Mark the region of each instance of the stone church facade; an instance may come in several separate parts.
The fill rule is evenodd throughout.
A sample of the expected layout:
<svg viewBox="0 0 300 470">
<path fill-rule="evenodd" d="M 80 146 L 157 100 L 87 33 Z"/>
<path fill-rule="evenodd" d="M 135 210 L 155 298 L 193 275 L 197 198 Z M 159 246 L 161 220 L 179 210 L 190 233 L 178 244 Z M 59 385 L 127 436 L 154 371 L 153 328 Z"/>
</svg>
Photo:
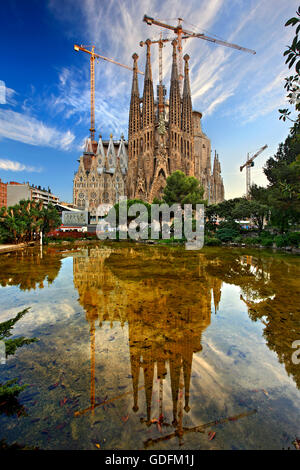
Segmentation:
<svg viewBox="0 0 300 470">
<path fill-rule="evenodd" d="M 142 98 L 140 98 L 138 80 L 138 55 L 133 53 L 133 75 L 129 115 L 128 144 L 123 137 L 118 141 L 114 141 L 111 134 L 109 141 L 102 141 L 101 135 L 98 142 L 87 140 L 84 153 L 79 160 L 79 167 L 75 175 L 73 185 L 73 202 L 78 208 L 88 210 L 92 221 L 96 221 L 96 210 L 98 205 L 105 203 L 115 204 L 122 195 L 130 199 L 140 199 L 151 203 L 154 198 L 161 199 L 167 176 L 179 169 L 189 176 L 195 176 L 204 188 L 204 197 L 210 204 L 224 201 L 224 189 L 219 158 L 215 153 L 213 169 L 211 167 L 211 142 L 202 130 L 201 123 L 202 113 L 192 110 L 192 103 L 189 76 L 189 55 L 184 56 L 185 65 L 183 91 L 181 95 L 177 65 L 176 40 L 172 41 L 173 49 L 173 58 L 169 96 L 169 100 L 165 100 L 166 92 L 165 87 L 160 83 L 157 88 L 159 98 L 154 100 L 154 90 L 152 78 L 150 45 L 152 41 L 146 40 L 147 54 Z"/>
<path fill-rule="evenodd" d="M 202 114 L 197 111 L 193 111 L 193 125 L 194 147 L 194 175 L 200 182 L 204 189 L 204 198 L 208 200 L 210 204 L 218 203 L 224 201 L 224 187 L 221 172 L 221 167 L 218 154 L 215 152 L 213 167 L 211 167 L 211 144 L 210 140 L 202 130 L 201 123 Z"/>
<path fill-rule="evenodd" d="M 97 208 L 100 204 L 107 203 L 114 204 L 118 202 L 121 196 L 126 196 L 126 177 L 128 166 L 127 143 L 122 135 L 120 141 L 114 141 L 112 134 L 109 141 L 103 141 L 100 135 L 98 143 L 87 139 L 82 157 L 80 157 L 78 170 L 75 174 L 73 182 L 73 202 L 75 206 L 82 210 L 89 210 L 91 223 L 96 222 Z"/>
<path fill-rule="evenodd" d="M 193 111 L 189 75 L 189 56 L 185 54 L 184 80 L 182 97 L 181 95 L 177 65 L 176 40 L 172 41 L 173 49 L 173 58 L 169 97 L 169 101 L 165 100 L 165 89 L 162 84 L 158 85 L 158 100 L 154 101 L 154 95 L 151 66 L 151 55 L 150 51 L 151 41 L 146 40 L 147 52 L 143 92 L 142 98 L 139 94 L 137 71 L 138 54 L 133 54 L 133 76 L 129 117 L 128 142 L 128 159 L 127 192 L 128 198 L 136 198 L 151 202 L 156 198 L 160 200 L 166 183 L 166 179 L 173 171 L 180 170 L 189 176 L 195 176 L 204 187 L 204 196 L 210 203 L 217 203 L 224 200 L 224 189 L 219 158 L 215 155 L 213 166 L 211 170 L 211 142 L 201 129 L 201 113 Z"/>
</svg>

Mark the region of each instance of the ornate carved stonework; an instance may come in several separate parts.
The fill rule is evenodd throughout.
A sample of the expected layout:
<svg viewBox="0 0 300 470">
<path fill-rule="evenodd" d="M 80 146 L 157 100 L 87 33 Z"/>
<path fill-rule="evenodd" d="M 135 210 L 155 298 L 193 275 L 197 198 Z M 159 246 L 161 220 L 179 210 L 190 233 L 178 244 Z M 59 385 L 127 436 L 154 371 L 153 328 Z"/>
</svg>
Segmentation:
<svg viewBox="0 0 300 470">
<path fill-rule="evenodd" d="M 90 214 L 92 221 L 96 222 L 96 212 L 99 204 L 106 203 L 114 204 L 119 201 L 120 196 L 126 196 L 126 179 L 128 160 L 127 152 L 126 148 L 127 144 L 122 136 L 120 141 L 113 141 L 112 134 L 109 141 L 102 141 L 101 135 L 98 142 L 92 142 L 88 139 L 85 146 L 85 150 L 79 161 L 79 167 L 75 175 L 73 183 L 73 202 L 78 208 L 88 210 Z"/>
<path fill-rule="evenodd" d="M 128 149 L 123 137 L 117 142 L 113 141 L 111 134 L 109 141 L 102 141 L 101 135 L 98 143 L 87 140 L 85 150 L 79 161 L 79 168 L 74 177 L 73 192 L 73 202 L 79 209 L 88 209 L 92 217 L 96 220 L 96 209 L 100 203 L 116 203 L 122 195 L 132 199 L 139 199 L 150 202 L 155 198 L 161 199 L 167 178 L 172 172 L 179 170 L 198 179 L 204 188 L 204 197 L 211 203 L 221 202 L 224 198 L 224 189 L 219 158 L 215 155 L 213 171 L 211 169 L 211 142 L 201 129 L 201 113 L 192 110 L 192 104 L 189 77 L 189 55 L 184 55 L 185 67 L 183 93 L 181 97 L 178 77 L 176 49 L 177 43 L 173 40 L 173 59 L 170 88 L 169 101 L 165 100 L 165 89 L 163 85 L 158 85 L 158 101 L 154 100 L 150 53 L 151 40 L 146 40 L 147 52 L 144 80 L 143 97 L 139 95 L 137 68 L 138 55 L 133 53 L 133 76 L 130 105 L 128 137 Z"/>
<path fill-rule="evenodd" d="M 168 176 L 176 170 L 180 170 L 199 179 L 205 190 L 204 197 L 208 199 L 210 203 L 221 202 L 224 198 L 224 188 L 221 176 L 221 169 L 219 160 L 215 158 L 213 173 L 211 170 L 211 148 L 210 141 L 201 129 L 201 113 L 192 110 L 192 106 L 189 76 L 188 55 L 184 56 L 185 66 L 184 85 L 182 97 L 180 93 L 177 66 L 176 41 L 173 41 L 173 60 L 171 78 L 169 101 L 164 100 L 165 93 L 163 85 L 158 85 L 158 101 L 154 102 L 154 97 L 150 56 L 150 49 L 151 41 L 146 41 L 147 49 L 146 66 L 142 99 L 139 94 L 137 67 L 138 54 L 133 54 L 133 77 L 129 118 L 128 145 L 128 163 L 127 194 L 128 198 L 138 198 L 151 202 L 155 197 L 160 198 Z"/>
</svg>

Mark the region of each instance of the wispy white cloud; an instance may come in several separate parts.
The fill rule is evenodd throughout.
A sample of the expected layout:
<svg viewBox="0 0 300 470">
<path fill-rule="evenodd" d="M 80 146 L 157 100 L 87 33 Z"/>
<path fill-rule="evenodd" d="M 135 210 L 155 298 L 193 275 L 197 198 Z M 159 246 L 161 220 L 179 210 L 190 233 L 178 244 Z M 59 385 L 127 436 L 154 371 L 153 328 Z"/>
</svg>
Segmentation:
<svg viewBox="0 0 300 470">
<path fill-rule="evenodd" d="M 243 1 L 234 0 L 229 4 L 224 0 L 191 0 L 185 3 L 183 12 L 182 0 L 163 1 L 153 0 L 142 0 L 138 2 L 115 0 L 106 1 L 92 0 L 82 0 L 76 7 L 76 11 L 72 13 L 72 1 L 66 0 L 62 6 L 60 0 L 50 0 L 49 5 L 52 12 L 66 24 L 69 20 L 70 30 L 74 16 L 80 14 L 80 24 L 76 32 L 85 44 L 95 44 L 100 53 L 128 65 L 132 64 L 131 55 L 135 51 L 140 55 L 139 66 L 142 71 L 145 63 L 145 48 L 139 48 L 139 42 L 147 38 L 158 39 L 161 29 L 155 26 L 150 27 L 142 21 L 143 15 L 147 14 L 171 24 L 177 24 L 177 17 L 184 17 L 184 28 L 201 32 L 213 31 L 230 41 L 258 51 L 256 56 L 224 47 L 208 43 L 199 39 L 191 39 L 184 42 L 183 51 L 190 54 L 191 83 L 194 107 L 203 112 L 204 118 L 214 115 L 221 107 L 223 112 L 228 101 L 235 96 L 240 96 L 240 102 L 250 100 L 253 104 L 253 108 L 246 119 L 254 119 L 261 109 L 266 113 L 270 112 L 272 102 L 277 106 L 279 93 L 284 94 L 280 81 L 273 83 L 278 74 L 286 69 L 281 55 L 291 36 L 291 31 L 283 27 L 286 14 L 286 4 L 280 0 L 267 1 L 251 0 L 246 9 Z M 118 133 L 127 131 L 131 81 L 131 74 L 117 66 L 100 61 L 96 66 L 96 127 L 107 133 Z M 90 103 L 89 78 L 89 60 L 81 52 L 82 58 L 78 62 L 78 68 L 64 68 L 59 75 L 58 96 L 54 97 L 52 105 L 56 112 L 63 113 L 66 118 L 76 117 L 88 130 Z M 167 86 L 169 81 L 172 57 L 170 42 L 163 49 L 164 79 Z M 154 83 L 158 82 L 158 47 L 152 45 L 152 67 Z M 271 92 L 262 96 L 255 110 L 255 97 L 261 88 L 270 84 L 274 85 Z M 236 107 L 235 117 L 240 121 L 239 109 L 243 115 L 243 108 Z M 164 36 L 172 36 L 172 32 L 162 30 Z M 282 31 L 278 35 L 278 26 L 282 23 Z"/>
<path fill-rule="evenodd" d="M 10 160 L 8 159 L 0 159 L 0 168 L 1 170 L 19 172 L 19 171 L 36 172 L 41 172 L 42 170 L 43 169 L 32 166 L 25 165 L 19 162 Z"/>
<path fill-rule="evenodd" d="M 221 95 L 218 96 L 215 100 L 211 102 L 206 111 L 206 116 L 207 116 L 211 115 L 214 111 L 216 107 L 225 101 L 231 96 L 233 95 L 233 92 L 228 91 L 224 91 Z"/>
<path fill-rule="evenodd" d="M 251 99 L 237 105 L 230 113 L 231 116 L 239 119 L 242 124 L 252 122 L 256 119 L 278 109 L 283 106 L 287 105 L 287 100 L 284 94 L 283 85 L 286 72 L 284 71 L 279 71 L 276 75 L 261 88 L 257 92 L 252 94 Z"/>
<path fill-rule="evenodd" d="M 53 147 L 63 150 L 68 150 L 73 142 L 75 137 L 73 133 L 69 130 L 65 132 L 59 130 L 53 127 L 48 126 L 34 117 L 7 109 L 0 109 L 0 137 L 6 138 L 32 145 L 39 146 Z"/>
<path fill-rule="evenodd" d="M 16 101 L 13 97 L 17 94 L 15 90 L 6 86 L 6 83 L 2 80 L 0 80 L 0 105 L 7 105 L 14 106 L 16 105 Z"/>
<path fill-rule="evenodd" d="M 225 100 L 219 101 L 218 105 L 224 104 L 230 97 L 235 96 L 234 107 L 229 105 L 231 114 L 241 123 L 254 120 L 261 115 L 270 113 L 278 104 L 282 104 L 284 99 L 283 78 L 287 72 L 282 55 L 286 45 L 291 41 L 292 29 L 284 28 L 284 24 L 287 13 L 282 2 L 276 0 L 272 3 L 253 0 L 247 14 L 241 12 L 237 20 L 229 23 L 232 30 L 227 36 L 228 40 L 256 50 L 257 54 L 253 56 L 247 53 L 235 51 L 228 48 L 217 47 L 214 49 L 203 47 L 201 56 L 198 61 L 196 54 L 191 51 L 191 57 L 195 57 L 192 69 L 192 89 L 194 100 L 194 105 L 201 108 L 205 117 L 211 113 L 207 113 L 212 103 L 218 100 L 218 96 L 228 96 Z M 215 113 L 219 106 L 214 106 Z M 223 114 L 225 109 L 224 105 L 222 109 Z M 266 26 L 266 18 L 268 18 L 268 23 Z M 277 33 L 280 26 L 280 34 Z M 261 92 L 265 87 L 265 93 Z"/>
<path fill-rule="evenodd" d="M 83 0 L 78 7 L 80 10 L 82 43 L 96 45 L 96 49 L 102 54 L 127 65 L 132 65 L 132 53 L 136 51 L 140 55 L 139 68 L 143 70 L 145 63 L 145 48 L 140 49 L 139 42 L 149 37 L 154 39 L 159 37 L 160 29 L 154 26 L 150 27 L 142 21 L 144 14 L 159 18 L 170 19 L 170 4 L 172 8 L 172 18 L 171 23 L 177 24 L 176 18 L 182 16 L 182 0 L 174 0 L 165 2 L 144 0 L 137 2 L 114 0 L 107 2 L 100 2 L 96 0 Z M 95 66 L 96 108 L 96 128 L 107 134 L 111 131 L 115 134 L 127 131 L 131 81 L 131 73 L 113 64 L 108 64 L 101 61 Z M 61 69 L 59 76 L 58 95 L 52 99 L 52 108 L 66 117 L 82 116 L 88 130 L 90 105 L 89 74 L 89 59 L 80 53 L 82 57 L 78 63 L 86 65 L 85 69 Z M 195 23 L 199 22 L 207 28 L 211 27 L 217 19 L 220 10 L 224 4 L 224 0 L 212 0 L 201 4 L 196 0 L 185 3 L 185 18 L 192 18 Z M 51 11 L 55 13 L 58 18 L 65 22 L 70 20 L 73 16 L 69 1 L 65 2 L 63 6 L 57 0 L 52 0 L 49 4 Z M 164 49 L 164 72 L 166 84 L 170 76 L 170 68 L 172 57 L 170 43 Z M 152 68 L 154 83 L 158 81 L 158 48 L 152 45 Z M 140 80 L 140 91 L 142 94 L 142 80 Z M 162 33 L 166 36 L 166 30 Z"/>
</svg>

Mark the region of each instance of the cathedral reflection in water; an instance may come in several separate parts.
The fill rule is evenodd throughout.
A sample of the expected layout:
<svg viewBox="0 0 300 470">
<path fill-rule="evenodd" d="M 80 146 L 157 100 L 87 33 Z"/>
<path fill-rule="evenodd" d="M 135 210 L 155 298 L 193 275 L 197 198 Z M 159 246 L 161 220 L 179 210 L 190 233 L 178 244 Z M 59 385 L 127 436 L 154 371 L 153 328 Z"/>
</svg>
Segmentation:
<svg viewBox="0 0 300 470">
<path fill-rule="evenodd" d="M 182 426 L 183 414 L 190 411 L 189 399 L 193 354 L 201 351 L 201 335 L 210 323 L 212 298 L 217 311 L 220 299 L 222 282 L 207 274 L 205 258 L 199 253 L 199 259 L 193 268 L 185 266 L 185 257 L 181 261 L 177 253 L 161 251 L 149 252 L 149 258 L 145 260 L 145 252 L 130 247 L 124 256 L 124 247 L 121 252 L 105 247 L 88 249 L 74 255 L 73 267 L 74 275 L 74 284 L 79 294 L 79 302 L 86 311 L 86 318 L 90 325 L 91 363 L 91 406 L 87 409 L 92 412 L 96 406 L 95 399 L 95 333 L 96 323 L 101 328 L 104 322 L 119 322 L 123 326 L 127 321 L 129 334 L 129 349 L 132 379 L 133 412 L 139 411 L 139 393 L 144 388 L 146 403 L 146 417 L 145 422 L 147 426 L 157 422 L 159 426 L 171 426 L 165 420 L 163 409 L 163 392 L 165 379 L 170 381 L 172 395 L 173 413 L 172 425 L 177 429 L 179 437 Z M 152 419 L 151 413 L 153 388 L 156 383 L 159 389 L 159 420 Z M 141 255 L 146 272 L 138 274 L 135 265 Z M 179 267 L 170 280 L 170 266 L 175 264 Z M 120 265 L 120 256 L 125 259 L 127 266 Z M 141 369 L 144 377 L 144 383 L 139 383 Z M 186 287 L 197 282 L 198 289 Z M 168 270 L 168 279 L 164 275 Z"/>
</svg>

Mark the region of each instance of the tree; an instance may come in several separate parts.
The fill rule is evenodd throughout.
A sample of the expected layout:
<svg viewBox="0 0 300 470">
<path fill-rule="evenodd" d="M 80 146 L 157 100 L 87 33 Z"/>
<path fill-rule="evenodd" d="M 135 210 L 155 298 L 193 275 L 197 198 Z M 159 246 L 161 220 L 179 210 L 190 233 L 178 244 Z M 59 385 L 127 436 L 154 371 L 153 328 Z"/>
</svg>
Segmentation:
<svg viewBox="0 0 300 470">
<path fill-rule="evenodd" d="M 26 411 L 23 405 L 18 402 L 17 397 L 27 386 L 26 384 L 22 385 L 18 384 L 18 379 L 16 378 L 0 384 L 0 414 L 3 413 L 10 415 L 17 414 L 18 416 L 22 415 L 26 415 Z M 26 338 L 22 336 L 12 339 L 11 337 L 13 333 L 11 331 L 15 324 L 28 312 L 29 307 L 18 313 L 15 317 L 0 323 L 0 341 L 3 341 L 5 346 L 5 356 L 14 355 L 17 349 L 25 345 L 28 345 L 39 340 L 36 338 Z"/>
<path fill-rule="evenodd" d="M 300 108 L 300 42 L 298 39 L 298 35 L 300 31 L 300 6 L 296 13 L 297 16 L 289 19 L 284 26 L 297 26 L 295 35 L 291 44 L 284 53 L 284 56 L 287 56 L 285 64 L 288 64 L 290 70 L 295 64 L 295 74 L 285 78 L 286 82 L 284 86 L 288 93 L 287 97 L 290 104 L 295 105 L 295 109 L 299 112 Z M 287 108 L 283 109 L 279 109 L 280 117 L 278 118 L 284 120 L 288 119 L 294 122 L 290 117 L 291 111 Z M 299 114 L 296 120 L 299 121 Z"/>
<path fill-rule="evenodd" d="M 300 166 L 299 162 L 300 156 L 300 123 L 296 122 L 291 130 L 289 135 L 283 144 L 281 143 L 277 152 L 274 156 L 267 160 L 264 171 L 270 183 L 267 189 L 268 193 L 268 203 L 271 208 L 271 223 L 279 228 L 281 232 L 289 230 L 291 224 L 295 224 L 299 223 L 300 217 Z"/>
<path fill-rule="evenodd" d="M 217 227 L 217 224 L 216 224 L 218 216 L 218 205 L 216 204 L 210 204 L 212 205 L 208 205 L 205 210 L 205 216 L 206 220 L 205 227 L 206 232 L 209 231 L 215 231 Z"/>
<path fill-rule="evenodd" d="M 272 157 L 268 159 L 263 170 L 269 182 L 268 188 L 264 188 L 253 185 L 250 191 L 251 198 L 261 204 L 269 206 L 271 225 L 277 228 L 282 233 L 290 230 L 292 225 L 298 225 L 300 218 L 300 123 L 298 120 L 293 126 L 288 136 L 285 141 L 279 145 L 277 153 Z"/>
<path fill-rule="evenodd" d="M 199 181 L 195 177 L 191 176 L 187 176 L 181 171 L 177 170 L 170 175 L 167 179 L 167 183 L 164 189 L 162 201 L 170 205 L 175 203 L 179 203 L 182 207 L 185 204 L 192 204 L 194 209 L 197 204 L 201 204 L 205 202 L 203 199 L 204 190 Z"/>
<path fill-rule="evenodd" d="M 291 167 L 289 165 L 295 162 L 300 154 L 300 122 L 294 124 L 285 142 L 280 144 L 277 153 L 272 157 L 267 160 L 264 172 L 271 185 L 277 184 L 282 181 L 294 183 L 297 178 L 297 166 Z"/>
<path fill-rule="evenodd" d="M 257 186 L 256 184 L 253 184 L 250 189 L 250 198 L 253 200 L 255 200 L 263 204 L 268 205 L 268 188 L 264 187 Z"/>
<path fill-rule="evenodd" d="M 19 204 L 7 208 L 3 206 L 0 210 L 0 220 L 1 224 L 0 235 L 2 241 L 7 241 L 17 243 L 35 240 L 34 239 L 40 231 L 47 233 L 52 229 L 58 227 L 61 223 L 59 215 L 56 209 L 50 205 L 46 208 L 43 208 L 43 203 L 29 200 L 21 200 Z"/>
<path fill-rule="evenodd" d="M 218 216 L 227 220 L 231 220 L 234 218 L 232 214 L 232 212 L 235 207 L 243 198 L 232 198 L 234 199 L 226 200 L 224 201 L 218 204 L 217 203 L 216 209 L 215 209 Z"/>
<path fill-rule="evenodd" d="M 260 233 L 263 229 L 264 223 L 265 218 L 267 218 L 269 213 L 269 206 L 254 200 L 244 199 L 238 203 L 233 210 L 232 214 L 235 219 L 241 220 L 245 218 L 251 218 L 257 226 Z"/>
<path fill-rule="evenodd" d="M 113 210 L 114 212 L 109 211 L 105 218 L 107 217 L 108 219 L 112 216 L 114 219 L 114 213 L 116 216 L 116 224 L 118 227 L 119 223 L 119 214 L 120 208 L 124 205 L 126 205 L 126 214 L 128 214 L 128 211 L 131 206 L 135 204 L 141 204 L 145 206 L 147 210 L 147 214 L 145 222 L 151 222 L 151 205 L 148 203 L 139 199 L 126 199 L 128 200 L 118 202 L 113 206 Z M 129 222 L 137 217 L 136 215 L 130 216 L 127 215 L 128 224 Z"/>
<path fill-rule="evenodd" d="M 41 212 L 42 222 L 40 226 L 40 230 L 45 234 L 49 234 L 48 233 L 61 225 L 61 219 L 59 214 L 55 207 L 51 204 L 49 204 L 47 208 L 43 208 Z"/>
</svg>

